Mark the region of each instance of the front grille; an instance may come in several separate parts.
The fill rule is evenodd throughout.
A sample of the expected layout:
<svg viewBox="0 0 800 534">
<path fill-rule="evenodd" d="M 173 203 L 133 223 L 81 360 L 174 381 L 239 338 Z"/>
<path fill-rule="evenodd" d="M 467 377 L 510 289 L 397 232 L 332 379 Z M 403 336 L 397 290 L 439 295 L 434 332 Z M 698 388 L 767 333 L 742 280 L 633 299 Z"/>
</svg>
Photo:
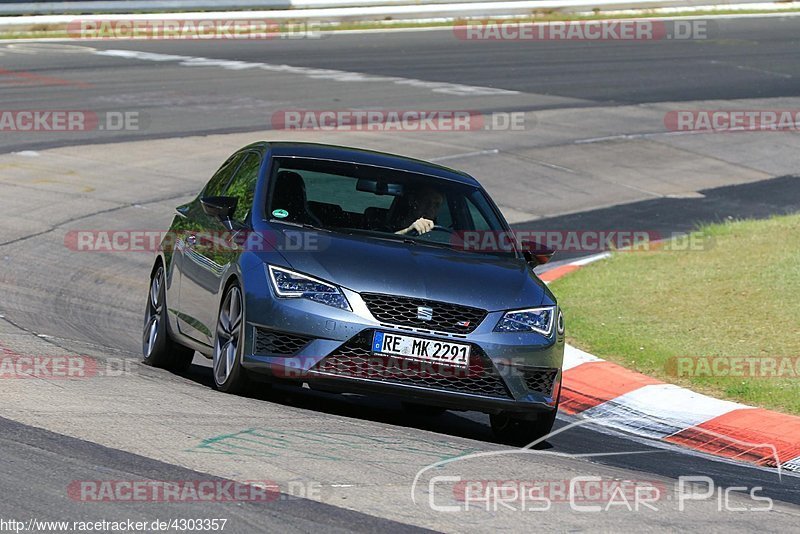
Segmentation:
<svg viewBox="0 0 800 534">
<path fill-rule="evenodd" d="M 396 384 L 411 385 L 449 392 L 464 393 L 506 399 L 511 396 L 502 379 L 490 361 L 478 346 L 472 345 L 469 365 L 465 368 L 449 365 L 375 354 L 371 353 L 372 331 L 365 331 L 350 340 L 317 364 L 311 371 L 355 378 L 367 379 Z"/>
<path fill-rule="evenodd" d="M 258 354 L 272 354 L 276 355 L 289 356 L 293 355 L 305 346 L 310 340 L 310 338 L 293 334 L 256 327 L 255 344 L 255 352 Z"/>
<path fill-rule="evenodd" d="M 370 293 L 362 293 L 362 297 L 373 316 L 381 322 L 424 329 L 434 331 L 462 334 L 472 333 L 487 315 L 487 310 L 466 306 L 417 298 Z M 432 308 L 432 320 L 423 320 L 418 317 L 418 311 L 420 307 Z M 465 322 L 467 326 L 457 325 Z"/>
<path fill-rule="evenodd" d="M 546 368 L 524 367 L 519 369 L 523 372 L 524 380 L 529 390 L 542 394 L 549 397 L 552 396 L 554 384 L 558 373 L 558 369 Z"/>
</svg>

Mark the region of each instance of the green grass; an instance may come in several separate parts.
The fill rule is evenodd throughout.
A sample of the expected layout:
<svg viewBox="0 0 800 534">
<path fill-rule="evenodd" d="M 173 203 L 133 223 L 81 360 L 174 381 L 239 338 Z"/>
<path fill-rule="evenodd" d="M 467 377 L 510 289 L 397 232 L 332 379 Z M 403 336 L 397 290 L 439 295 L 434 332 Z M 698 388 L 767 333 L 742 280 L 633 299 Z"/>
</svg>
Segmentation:
<svg viewBox="0 0 800 534">
<path fill-rule="evenodd" d="M 565 311 L 569 342 L 600 357 L 666 381 L 690 387 L 710 395 L 800 415 L 800 376 L 785 373 L 784 378 L 678 377 L 674 369 L 675 357 L 800 357 L 800 214 L 761 220 L 738 221 L 702 227 L 696 235 L 705 245 L 704 250 L 668 250 L 616 252 L 609 259 L 591 264 L 553 283 L 552 287 Z"/>
<path fill-rule="evenodd" d="M 742 14 L 771 14 L 800 12 L 800 8 L 790 8 L 774 10 L 760 9 L 722 9 L 688 10 L 668 13 L 648 10 L 642 10 L 638 13 L 619 14 L 598 12 L 592 13 L 566 13 L 554 10 L 536 12 L 527 17 L 495 17 L 482 19 L 425 21 L 421 22 L 410 20 L 394 20 L 390 18 L 378 21 L 323 22 L 319 27 L 320 31 L 329 32 L 348 30 L 377 30 L 389 28 L 422 28 L 449 27 L 470 22 L 488 21 L 533 22 L 544 22 L 622 19 L 699 17 L 704 16 Z M 0 39 L 63 38 L 72 37 L 67 33 L 65 24 L 40 25 L 12 30 L 0 30 Z M 303 24 L 303 19 L 281 21 L 281 24 Z M 701 40 L 694 41 L 699 43 L 719 41 L 712 37 L 705 41 Z M 1 24 L 4 17 L 0 17 Z M 81 17 L 76 14 L 76 19 Z"/>
</svg>

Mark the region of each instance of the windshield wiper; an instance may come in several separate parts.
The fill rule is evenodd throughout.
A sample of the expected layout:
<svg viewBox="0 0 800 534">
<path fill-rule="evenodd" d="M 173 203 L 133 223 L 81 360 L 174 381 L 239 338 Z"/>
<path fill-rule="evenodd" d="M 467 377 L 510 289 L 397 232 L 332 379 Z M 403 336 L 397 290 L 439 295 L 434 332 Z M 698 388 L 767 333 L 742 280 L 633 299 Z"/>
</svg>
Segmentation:
<svg viewBox="0 0 800 534">
<path fill-rule="evenodd" d="M 424 245 L 453 250 L 456 249 L 449 244 L 421 239 L 415 239 L 406 235 L 371 231 L 354 228 L 339 228 L 340 231 L 352 235 L 363 235 L 379 239 L 405 243 L 411 245 Z"/>
<path fill-rule="evenodd" d="M 308 223 L 301 223 L 276 219 L 273 218 L 268 220 L 271 222 L 278 223 L 301 228 L 311 229 L 328 232 L 334 231 L 328 228 L 321 227 Z"/>
<path fill-rule="evenodd" d="M 415 244 L 419 244 L 438 248 L 442 248 L 450 250 L 459 250 L 459 249 L 449 244 L 440 242 L 423 240 L 412 240 Z"/>
</svg>

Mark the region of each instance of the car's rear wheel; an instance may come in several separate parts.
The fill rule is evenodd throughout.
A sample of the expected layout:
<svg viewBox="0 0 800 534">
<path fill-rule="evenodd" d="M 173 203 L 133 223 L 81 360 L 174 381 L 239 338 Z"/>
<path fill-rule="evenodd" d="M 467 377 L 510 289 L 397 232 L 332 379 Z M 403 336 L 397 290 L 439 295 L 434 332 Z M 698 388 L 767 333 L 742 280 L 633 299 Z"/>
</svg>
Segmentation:
<svg viewBox="0 0 800 534">
<path fill-rule="evenodd" d="M 170 338 L 168 326 L 165 283 L 165 274 L 163 266 L 159 265 L 151 279 L 144 320 L 143 339 L 143 353 L 144 363 L 151 366 L 175 370 L 184 370 L 192 363 L 194 351 L 175 342 Z"/>
<path fill-rule="evenodd" d="M 232 284 L 226 291 L 219 311 L 214 340 L 213 360 L 213 373 L 215 385 L 218 390 L 229 393 L 241 393 L 247 388 L 249 381 L 246 370 L 241 366 L 241 356 L 243 348 L 244 314 L 242 292 L 237 284 Z"/>
</svg>

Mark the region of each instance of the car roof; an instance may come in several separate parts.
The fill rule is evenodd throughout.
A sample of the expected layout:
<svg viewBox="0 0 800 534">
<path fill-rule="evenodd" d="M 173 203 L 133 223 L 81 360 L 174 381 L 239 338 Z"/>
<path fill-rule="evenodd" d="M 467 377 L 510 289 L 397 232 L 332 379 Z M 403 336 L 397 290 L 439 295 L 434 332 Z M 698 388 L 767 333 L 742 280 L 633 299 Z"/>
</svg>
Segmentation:
<svg viewBox="0 0 800 534">
<path fill-rule="evenodd" d="M 480 186 L 476 179 L 466 173 L 425 161 L 394 154 L 357 148 L 317 143 L 264 141 L 256 144 L 261 145 L 270 150 L 272 156 L 281 157 L 290 157 L 311 158 L 378 166 L 418 173 L 458 182 L 469 185 Z"/>
</svg>

